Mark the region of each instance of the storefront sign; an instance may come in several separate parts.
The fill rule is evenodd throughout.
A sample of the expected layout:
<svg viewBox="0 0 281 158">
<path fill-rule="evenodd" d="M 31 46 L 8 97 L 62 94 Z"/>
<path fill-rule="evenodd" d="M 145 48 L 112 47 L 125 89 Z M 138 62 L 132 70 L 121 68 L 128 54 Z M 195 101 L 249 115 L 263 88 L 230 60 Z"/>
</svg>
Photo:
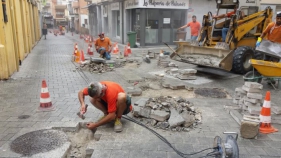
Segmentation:
<svg viewBox="0 0 281 158">
<path fill-rule="evenodd" d="M 170 18 L 163 18 L 163 24 L 170 24 Z"/>
<path fill-rule="evenodd" d="M 112 3 L 111 6 L 111 10 L 120 10 L 119 3 Z"/>
<path fill-rule="evenodd" d="M 188 9 L 189 7 L 189 0 L 128 0 L 126 1 L 125 2 L 125 9 L 142 8 L 160 8 L 177 9 Z"/>
</svg>

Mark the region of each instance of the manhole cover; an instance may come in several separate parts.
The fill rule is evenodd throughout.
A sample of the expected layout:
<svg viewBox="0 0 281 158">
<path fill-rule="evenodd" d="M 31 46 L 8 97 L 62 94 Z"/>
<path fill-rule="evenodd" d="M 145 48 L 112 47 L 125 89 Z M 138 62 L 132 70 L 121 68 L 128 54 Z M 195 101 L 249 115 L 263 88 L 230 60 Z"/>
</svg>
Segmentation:
<svg viewBox="0 0 281 158">
<path fill-rule="evenodd" d="M 18 116 L 18 119 L 26 119 L 30 117 L 30 115 L 22 115 Z"/>
<path fill-rule="evenodd" d="M 194 92 L 195 94 L 205 97 L 220 98 L 226 98 L 227 96 L 227 95 L 222 89 L 212 88 L 198 88 L 200 89 L 196 89 Z"/>
<path fill-rule="evenodd" d="M 61 131 L 53 130 L 40 130 L 28 133 L 27 133 L 17 138 L 13 141 L 12 142 L 10 146 L 12 151 L 13 151 L 24 156 L 30 156 L 36 154 L 50 151 L 55 149 L 61 146 L 68 141 L 65 133 Z"/>
</svg>

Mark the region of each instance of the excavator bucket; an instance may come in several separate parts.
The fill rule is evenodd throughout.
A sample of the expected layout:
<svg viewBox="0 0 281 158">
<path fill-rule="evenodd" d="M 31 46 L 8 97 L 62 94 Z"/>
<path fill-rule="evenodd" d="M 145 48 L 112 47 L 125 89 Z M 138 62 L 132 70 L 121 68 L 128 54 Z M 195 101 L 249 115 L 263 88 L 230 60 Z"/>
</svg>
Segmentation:
<svg viewBox="0 0 281 158">
<path fill-rule="evenodd" d="M 179 46 L 177 50 L 172 54 L 170 55 L 171 59 L 179 61 L 193 64 L 203 66 L 216 68 L 225 70 L 229 71 L 232 69 L 233 55 L 233 51 L 231 50 L 219 48 L 211 47 L 207 47 L 195 45 L 193 43 L 184 41 L 175 41 L 175 43 Z"/>
</svg>

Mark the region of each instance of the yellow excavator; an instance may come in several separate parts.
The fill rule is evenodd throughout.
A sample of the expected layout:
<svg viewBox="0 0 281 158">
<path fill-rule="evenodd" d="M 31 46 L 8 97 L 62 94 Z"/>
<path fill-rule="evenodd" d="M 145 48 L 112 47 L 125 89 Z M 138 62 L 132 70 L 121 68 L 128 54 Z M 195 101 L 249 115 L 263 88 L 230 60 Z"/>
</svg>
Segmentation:
<svg viewBox="0 0 281 158">
<path fill-rule="evenodd" d="M 263 59 L 263 54 L 254 50 L 257 39 L 261 34 L 262 32 L 272 20 L 272 10 L 269 6 L 264 11 L 259 11 L 259 8 L 255 6 L 243 6 L 239 8 L 239 0 L 216 0 L 217 6 L 217 15 L 221 14 L 225 14 L 237 8 L 236 13 L 229 18 L 212 18 L 214 17 L 211 12 L 203 16 L 202 28 L 197 40 L 189 42 L 185 41 L 174 41 L 178 46 L 175 52 L 169 56 L 173 59 L 179 61 L 193 64 L 207 67 L 211 67 L 235 72 L 236 73 L 244 74 L 252 69 L 249 59 Z M 227 27 L 228 29 L 225 42 L 222 42 L 222 29 Z"/>
</svg>

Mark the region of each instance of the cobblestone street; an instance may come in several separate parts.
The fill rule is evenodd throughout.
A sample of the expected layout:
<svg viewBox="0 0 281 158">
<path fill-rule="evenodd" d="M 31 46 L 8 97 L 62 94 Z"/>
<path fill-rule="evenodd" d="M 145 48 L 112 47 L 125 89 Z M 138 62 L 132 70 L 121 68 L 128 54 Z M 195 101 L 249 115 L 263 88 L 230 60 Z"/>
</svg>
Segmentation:
<svg viewBox="0 0 281 158">
<path fill-rule="evenodd" d="M 23 62 L 19 70 L 8 80 L 0 81 L 0 157 L 20 157 L 22 156 L 11 151 L 9 144 L 19 136 L 28 131 L 32 131 L 42 129 L 59 128 L 63 127 L 76 129 L 79 122 L 84 122 L 95 121 L 102 116 L 102 113 L 89 104 L 89 99 L 85 98 L 89 106 L 85 120 L 81 120 L 76 114 L 79 111 L 80 105 L 77 95 L 78 91 L 87 86 L 88 84 L 76 69 L 77 64 L 71 63 L 71 57 L 74 48 L 74 44 L 78 42 L 79 48 L 83 48 L 86 57 L 87 46 L 77 35 L 71 36 L 71 32 L 63 36 L 55 36 L 52 34 L 47 35 L 47 41 L 42 38 Z M 122 119 L 124 130 L 120 133 L 113 132 L 113 124 L 109 124 L 98 128 L 95 135 L 100 135 L 99 141 L 93 140 L 88 144 L 87 149 L 92 152 L 91 158 L 176 158 L 180 157 L 171 148 L 150 132 L 144 128 L 132 122 Z M 229 115 L 223 106 L 232 104 L 232 99 L 225 99 L 190 97 L 189 101 L 202 110 L 203 120 L 197 127 L 187 132 L 180 132 L 166 131 L 158 129 L 156 131 L 167 139 L 180 151 L 186 153 L 192 153 L 206 148 L 213 147 L 213 143 L 215 136 L 220 136 L 224 141 L 225 137 L 224 132 L 239 132 L 239 126 L 235 120 Z M 258 135 L 257 139 L 244 139 L 238 136 L 238 144 L 240 152 L 240 158 L 281 158 L 281 121 L 273 125 L 280 131 L 275 133 L 266 135 L 262 134 Z M 121 68 L 117 68 L 113 71 L 99 74 L 84 72 L 91 81 L 99 81 L 104 80 L 115 81 L 125 88 L 133 86 L 133 83 L 128 83 L 130 77 L 135 78 L 147 78 L 153 76 L 150 72 L 155 72 L 162 71 L 165 69 L 157 67 L 155 59 L 149 64 L 142 62 L 138 68 L 127 66 Z M 219 78 L 202 75 L 209 81 L 204 84 L 198 84 L 186 83 L 187 85 L 195 87 L 213 87 L 224 88 L 231 96 L 235 88 L 243 85 L 243 78 L 239 75 L 232 75 L 232 77 Z M 41 86 L 43 78 L 46 81 L 55 110 L 47 112 L 38 112 L 40 96 Z M 133 55 L 128 58 L 137 59 L 143 62 L 142 58 L 147 51 L 146 49 L 137 49 L 132 49 Z M 279 91 L 272 91 L 272 99 L 275 104 L 281 100 Z M 211 150 L 190 157 L 198 158 L 204 156 Z M 19 119 L 20 115 L 30 115 L 25 119 Z M 134 102 L 141 98 L 141 96 L 131 98 Z M 263 93 L 271 88 L 265 86 Z M 156 48 L 152 51 L 159 52 Z M 181 63 L 176 63 L 181 67 Z M 124 51 L 122 47 L 120 51 Z M 158 93 L 156 89 L 154 93 Z"/>
</svg>

